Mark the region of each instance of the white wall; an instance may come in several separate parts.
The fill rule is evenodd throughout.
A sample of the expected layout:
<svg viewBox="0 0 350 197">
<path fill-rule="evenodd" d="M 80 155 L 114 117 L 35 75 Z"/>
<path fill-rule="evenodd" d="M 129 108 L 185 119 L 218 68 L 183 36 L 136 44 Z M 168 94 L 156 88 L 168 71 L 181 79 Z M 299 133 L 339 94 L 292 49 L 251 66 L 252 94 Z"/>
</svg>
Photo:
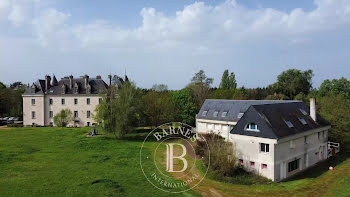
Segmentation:
<svg viewBox="0 0 350 197">
<path fill-rule="evenodd" d="M 38 125 L 42 126 L 45 124 L 44 119 L 44 95 L 36 95 L 32 96 L 23 96 L 23 125 L 27 126 L 35 124 Z M 36 112 L 35 113 L 35 119 L 32 119 L 32 111 Z M 35 103 L 33 106 L 32 103 L 32 99 L 35 99 Z"/>
<path fill-rule="evenodd" d="M 219 121 L 214 120 L 196 119 L 196 128 L 199 133 L 207 133 L 212 132 L 221 136 L 227 140 L 229 140 L 229 133 L 234 126 L 238 122 Z"/>
<path fill-rule="evenodd" d="M 74 117 L 74 111 L 78 111 L 78 118 L 79 122 L 73 123 L 73 122 L 68 125 L 69 126 L 87 126 L 87 122 L 90 122 L 90 126 L 95 122 L 93 118 L 94 113 L 95 115 L 95 110 L 97 106 L 99 103 L 99 98 L 102 98 L 98 95 L 63 95 L 65 96 L 59 95 L 47 95 L 45 99 L 45 125 L 49 125 L 51 121 L 52 122 L 53 122 L 53 118 L 49 118 L 49 111 L 53 111 L 53 117 L 63 109 L 70 109 L 72 112 Z M 87 113 L 88 109 L 91 113 L 90 118 L 87 118 Z M 63 106 L 61 103 L 61 99 L 65 98 L 65 103 Z M 74 99 L 77 98 L 78 100 L 78 104 L 74 105 Z M 49 101 L 50 97 L 53 101 L 53 104 L 51 105 L 50 106 Z M 90 98 L 90 103 L 88 106 L 87 102 L 87 98 Z"/>
</svg>

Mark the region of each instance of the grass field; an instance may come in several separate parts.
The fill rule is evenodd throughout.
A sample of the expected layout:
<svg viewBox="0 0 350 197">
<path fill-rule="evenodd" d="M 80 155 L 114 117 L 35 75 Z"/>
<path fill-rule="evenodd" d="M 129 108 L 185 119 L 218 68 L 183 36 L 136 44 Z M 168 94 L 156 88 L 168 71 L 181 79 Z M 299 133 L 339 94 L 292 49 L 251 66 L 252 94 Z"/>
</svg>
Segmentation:
<svg viewBox="0 0 350 197">
<path fill-rule="evenodd" d="M 0 130 L 0 196 L 168 196 L 170 193 L 165 193 L 157 189 L 150 185 L 142 173 L 139 162 L 139 152 L 143 141 L 131 135 L 129 140 L 117 140 L 103 136 L 91 137 L 86 137 L 86 133 L 89 133 L 89 128 L 10 128 Z M 196 192 L 191 192 L 183 194 L 189 196 L 197 196 Z"/>
<path fill-rule="evenodd" d="M 85 137 L 90 128 L 9 128 L 0 130 L 0 196 L 169 196 L 169 194 L 158 190 L 148 183 L 141 171 L 139 163 L 139 152 L 144 137 L 137 134 L 129 135 L 126 140 L 117 140 L 105 136 Z M 325 162 L 289 181 L 281 183 L 273 183 L 269 185 L 240 185 L 218 182 L 207 177 L 194 191 L 180 194 L 182 196 L 196 196 L 200 194 L 204 196 L 312 196 L 350 196 L 350 160 L 347 153 Z M 330 164 L 336 167 L 333 171 L 326 170 Z M 148 142 L 147 146 L 153 146 L 152 142 Z"/>
</svg>

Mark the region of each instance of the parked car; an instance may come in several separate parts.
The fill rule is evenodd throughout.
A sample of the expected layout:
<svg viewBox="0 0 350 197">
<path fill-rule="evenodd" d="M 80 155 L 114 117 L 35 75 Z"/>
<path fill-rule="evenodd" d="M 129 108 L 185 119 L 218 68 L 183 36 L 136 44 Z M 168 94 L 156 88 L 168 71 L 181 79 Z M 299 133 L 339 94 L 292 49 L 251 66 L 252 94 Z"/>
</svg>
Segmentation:
<svg viewBox="0 0 350 197">
<path fill-rule="evenodd" d="M 12 117 L 8 118 L 9 119 L 5 122 L 8 124 L 13 124 L 15 120 L 14 121 L 15 117 Z"/>
</svg>

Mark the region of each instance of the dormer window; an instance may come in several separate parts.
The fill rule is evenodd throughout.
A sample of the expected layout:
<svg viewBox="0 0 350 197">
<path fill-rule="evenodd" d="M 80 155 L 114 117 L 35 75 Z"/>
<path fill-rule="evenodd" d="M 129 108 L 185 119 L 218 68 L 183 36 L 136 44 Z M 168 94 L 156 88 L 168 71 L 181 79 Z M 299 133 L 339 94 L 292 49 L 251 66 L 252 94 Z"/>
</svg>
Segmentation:
<svg viewBox="0 0 350 197">
<path fill-rule="evenodd" d="M 259 131 L 258 128 L 257 124 L 253 123 L 249 123 L 246 127 L 246 130 L 253 131 Z"/>
<path fill-rule="evenodd" d="M 66 92 L 66 85 L 62 85 L 62 94 L 65 94 Z"/>
<path fill-rule="evenodd" d="M 306 119 L 300 118 L 299 117 L 299 121 L 304 125 L 305 125 L 308 123 L 304 120 Z"/>
<path fill-rule="evenodd" d="M 79 87 L 77 83 L 75 83 L 73 92 L 74 94 L 78 94 L 79 92 Z"/>
<path fill-rule="evenodd" d="M 86 93 L 89 94 L 91 94 L 91 86 L 89 85 L 87 85 L 86 89 Z"/>
<path fill-rule="evenodd" d="M 293 128 L 294 126 L 289 120 L 285 120 L 285 122 L 289 128 Z"/>
<path fill-rule="evenodd" d="M 202 116 L 206 116 L 208 111 L 203 111 L 202 114 Z"/>
<path fill-rule="evenodd" d="M 240 119 L 244 114 L 245 113 L 238 113 L 237 118 Z"/>
<path fill-rule="evenodd" d="M 218 117 L 218 111 L 215 111 L 213 115 L 214 117 Z"/>
<path fill-rule="evenodd" d="M 298 110 L 304 115 L 308 115 L 308 114 L 305 110 L 301 109 Z"/>
<path fill-rule="evenodd" d="M 228 112 L 222 112 L 222 117 L 226 117 L 227 113 Z"/>
</svg>

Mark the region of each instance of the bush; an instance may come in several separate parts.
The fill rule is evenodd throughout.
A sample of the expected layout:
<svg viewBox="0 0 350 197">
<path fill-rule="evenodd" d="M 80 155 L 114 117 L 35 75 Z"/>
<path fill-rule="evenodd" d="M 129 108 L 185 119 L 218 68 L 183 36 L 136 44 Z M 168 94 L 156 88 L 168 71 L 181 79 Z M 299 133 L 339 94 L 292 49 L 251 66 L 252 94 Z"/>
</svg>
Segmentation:
<svg viewBox="0 0 350 197">
<path fill-rule="evenodd" d="M 64 109 L 59 112 L 59 113 L 54 116 L 54 123 L 59 127 L 66 127 L 69 123 L 70 122 L 73 120 L 73 116 L 71 111 L 68 109 Z"/>
<path fill-rule="evenodd" d="M 223 176 L 233 176 L 238 168 L 239 168 L 238 161 L 235 150 L 230 142 L 226 142 L 221 136 L 211 133 L 204 136 L 209 147 L 210 153 L 207 149 L 206 143 L 202 141 L 198 141 L 195 150 L 196 150 L 196 154 L 200 155 L 203 159 L 203 163 L 207 166 L 209 166 L 209 169 Z"/>
</svg>

